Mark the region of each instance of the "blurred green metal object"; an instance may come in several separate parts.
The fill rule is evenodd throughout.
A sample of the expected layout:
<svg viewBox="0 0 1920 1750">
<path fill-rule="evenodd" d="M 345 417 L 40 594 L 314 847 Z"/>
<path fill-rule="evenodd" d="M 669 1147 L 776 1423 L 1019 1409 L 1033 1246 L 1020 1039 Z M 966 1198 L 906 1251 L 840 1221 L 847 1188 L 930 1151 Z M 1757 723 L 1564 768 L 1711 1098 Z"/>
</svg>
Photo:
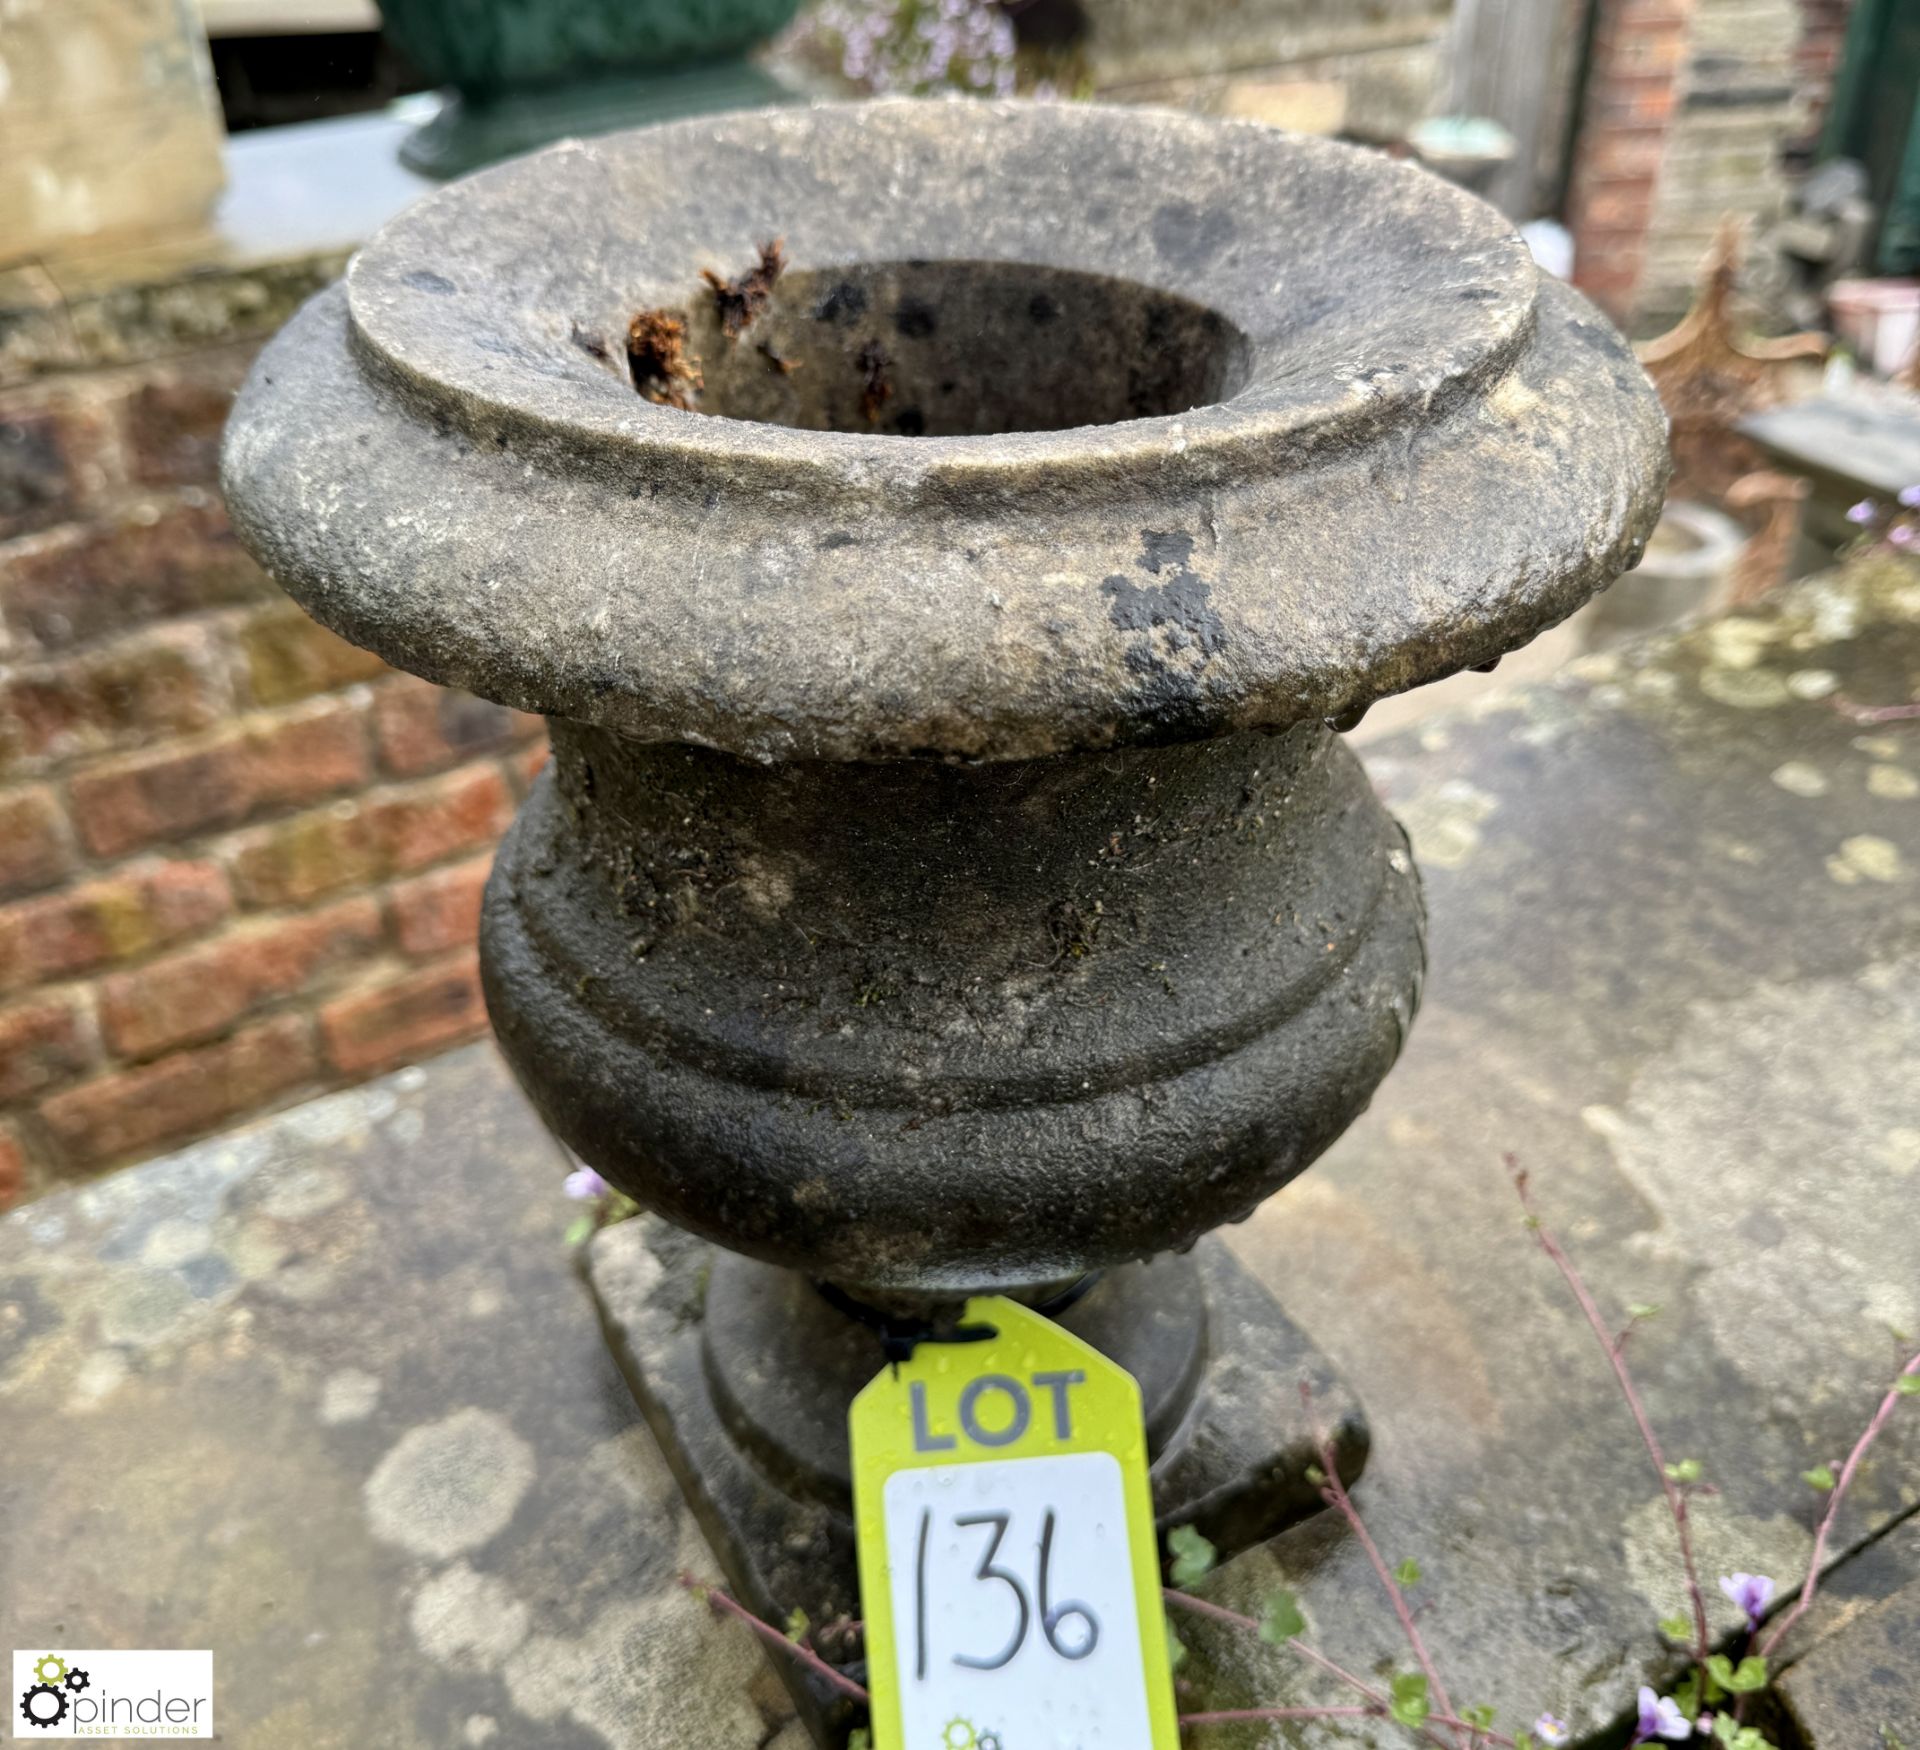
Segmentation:
<svg viewBox="0 0 1920 1750">
<path fill-rule="evenodd" d="M 1821 146 L 1821 157 L 1845 156 L 1859 160 L 1867 170 L 1869 196 L 1882 216 L 1875 263 L 1881 272 L 1898 276 L 1920 272 L 1920 7 L 1907 0 L 1859 0 L 1849 20 L 1840 73 L 1835 84 Z"/>
<path fill-rule="evenodd" d="M 451 88 L 439 114 L 408 139 L 400 155 L 409 168 L 431 177 L 448 178 L 567 136 L 587 136 L 688 115 L 790 100 L 799 95 L 746 59 L 748 51 L 789 23 L 800 0 L 381 0 L 381 11 L 392 39 L 427 78 Z"/>
</svg>

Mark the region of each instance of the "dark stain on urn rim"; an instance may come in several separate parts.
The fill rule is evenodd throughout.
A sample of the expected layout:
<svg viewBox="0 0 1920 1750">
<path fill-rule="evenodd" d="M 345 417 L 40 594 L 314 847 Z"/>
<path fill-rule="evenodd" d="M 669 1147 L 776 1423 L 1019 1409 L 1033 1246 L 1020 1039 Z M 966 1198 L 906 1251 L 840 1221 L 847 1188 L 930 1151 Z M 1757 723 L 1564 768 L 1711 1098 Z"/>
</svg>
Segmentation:
<svg viewBox="0 0 1920 1750">
<path fill-rule="evenodd" d="M 1168 260 L 1186 266 L 1203 266 L 1218 256 L 1236 234 L 1235 223 L 1226 212 L 1216 207 L 1201 207 L 1181 199 L 1164 204 L 1155 211 L 1148 230 L 1156 249 Z"/>
<path fill-rule="evenodd" d="M 1166 569 L 1183 570 L 1189 565 L 1195 544 L 1194 537 L 1185 533 L 1142 530 L 1143 551 L 1140 565 L 1156 576 Z"/>
<path fill-rule="evenodd" d="M 1176 651 L 1197 645 L 1203 663 L 1226 647 L 1226 629 L 1211 604 L 1209 584 L 1190 569 L 1195 537 L 1185 533 L 1143 530 L 1139 568 L 1166 582 L 1141 586 L 1122 574 L 1105 578 L 1101 590 L 1109 599 L 1109 617 L 1119 629 L 1149 634 L 1159 629 L 1167 633 L 1166 642 Z"/>
<path fill-rule="evenodd" d="M 1203 715 L 1202 673 L 1227 644 L 1226 629 L 1211 601 L 1211 586 L 1190 568 L 1195 537 L 1181 532 L 1143 530 L 1138 568 L 1165 581 L 1143 585 L 1120 573 L 1106 577 L 1100 585 L 1114 626 L 1141 635 L 1126 652 L 1127 667 L 1139 679 L 1138 698 L 1161 729 L 1177 729 L 1195 722 Z"/>
<path fill-rule="evenodd" d="M 1209 584 L 1183 568 L 1173 573 L 1165 584 L 1141 586 L 1118 574 L 1103 579 L 1102 591 L 1109 599 L 1109 617 L 1119 629 L 1149 634 L 1163 630 L 1172 649 L 1183 651 L 1197 645 L 1203 665 L 1226 646 L 1225 628 L 1211 605 Z"/>
</svg>

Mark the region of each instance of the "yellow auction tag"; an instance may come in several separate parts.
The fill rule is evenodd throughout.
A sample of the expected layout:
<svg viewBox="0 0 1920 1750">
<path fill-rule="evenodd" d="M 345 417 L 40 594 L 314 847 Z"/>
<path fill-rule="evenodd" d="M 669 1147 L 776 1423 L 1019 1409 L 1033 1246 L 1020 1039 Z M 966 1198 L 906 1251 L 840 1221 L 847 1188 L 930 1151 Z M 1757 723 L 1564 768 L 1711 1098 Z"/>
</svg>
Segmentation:
<svg viewBox="0 0 1920 1750">
<path fill-rule="evenodd" d="M 995 1331 L 985 1342 L 921 1344 L 908 1361 L 887 1368 L 860 1393 L 850 1412 L 856 1523 L 875 1750 L 1178 1750 L 1139 1389 L 1123 1369 L 1046 1318 L 1005 1297 L 970 1301 L 964 1322 Z"/>
</svg>

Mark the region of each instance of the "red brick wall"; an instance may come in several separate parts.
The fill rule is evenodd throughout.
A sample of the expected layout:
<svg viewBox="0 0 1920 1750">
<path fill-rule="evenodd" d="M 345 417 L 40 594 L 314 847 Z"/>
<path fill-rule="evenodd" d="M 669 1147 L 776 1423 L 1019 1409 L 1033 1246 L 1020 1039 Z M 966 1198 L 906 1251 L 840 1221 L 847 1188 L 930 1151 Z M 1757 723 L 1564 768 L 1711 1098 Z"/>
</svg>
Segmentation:
<svg viewBox="0 0 1920 1750">
<path fill-rule="evenodd" d="M 1567 205 L 1567 222 L 1577 245 L 1575 283 L 1618 320 L 1628 316 L 1641 278 L 1647 234 L 1653 217 L 1666 144 L 1689 51 L 1692 0 L 1597 0 L 1591 57 Z"/>
<path fill-rule="evenodd" d="M 1816 138 L 1839 61 L 1851 0 L 1595 0 L 1594 37 L 1565 215 L 1576 240 L 1576 282 L 1617 319 L 1640 331 L 1665 325 L 1685 308 L 1723 214 L 1767 225 L 1789 192 L 1788 162 Z"/>
<path fill-rule="evenodd" d="M 238 549 L 213 488 L 219 430 L 251 348 L 228 348 L 152 365 L 0 391 L 0 1204 L 192 1138 L 264 1109 L 393 1068 L 485 1030 L 472 950 L 479 892 L 494 844 L 544 752 L 538 720 L 398 674 L 310 622 Z"/>
</svg>

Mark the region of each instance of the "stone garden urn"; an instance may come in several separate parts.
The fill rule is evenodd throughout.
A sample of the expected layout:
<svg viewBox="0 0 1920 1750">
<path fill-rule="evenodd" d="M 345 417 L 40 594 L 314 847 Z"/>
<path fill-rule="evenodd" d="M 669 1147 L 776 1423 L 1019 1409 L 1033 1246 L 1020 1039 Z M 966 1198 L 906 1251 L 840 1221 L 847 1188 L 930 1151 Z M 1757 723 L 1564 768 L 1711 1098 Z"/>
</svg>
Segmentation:
<svg viewBox="0 0 1920 1750">
<path fill-rule="evenodd" d="M 499 851 L 481 926 L 486 989 L 501 1048 L 555 1132 L 653 1215 L 602 1233 L 590 1269 L 611 1339 L 735 1586 L 766 1613 L 857 1614 L 847 1507 L 846 1403 L 891 1352 L 942 1333 L 979 1290 L 1025 1297 L 1124 1362 L 1142 1382 L 1158 1514 L 1238 1548 L 1315 1505 L 1304 1377 L 1350 1471 L 1364 1459 L 1365 1422 L 1309 1341 L 1209 1235 L 1298 1175 L 1361 1111 L 1407 1037 L 1423 977 L 1423 906 L 1407 842 L 1338 733 L 1376 699 L 1499 657 L 1564 617 L 1639 559 L 1666 481 L 1664 417 L 1622 339 L 1485 205 L 1424 171 L 1356 149 L 1249 126 L 1098 107 L 907 102 L 742 114 L 560 147 L 446 188 L 392 222 L 263 354 L 232 418 L 224 476 L 241 538 L 317 619 L 403 668 L 548 717 L 554 754 Z"/>
</svg>

